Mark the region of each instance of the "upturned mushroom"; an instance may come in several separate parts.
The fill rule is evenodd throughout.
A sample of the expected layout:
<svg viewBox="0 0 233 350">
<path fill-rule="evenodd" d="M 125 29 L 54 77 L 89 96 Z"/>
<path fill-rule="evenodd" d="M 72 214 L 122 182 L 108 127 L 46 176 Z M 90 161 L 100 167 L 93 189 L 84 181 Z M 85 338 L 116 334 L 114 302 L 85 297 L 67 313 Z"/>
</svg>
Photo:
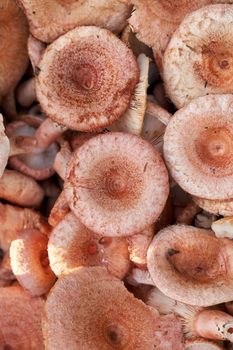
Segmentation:
<svg viewBox="0 0 233 350">
<path fill-rule="evenodd" d="M 231 23 L 233 19 L 233 6 L 229 4 L 217 4 L 203 7 L 187 16 L 173 35 L 166 49 L 164 56 L 163 64 L 164 70 L 163 74 L 166 91 L 173 102 L 179 109 L 196 97 L 211 94 L 221 94 L 232 93 L 232 84 L 233 80 L 232 75 L 233 53 L 232 28 Z"/>
<path fill-rule="evenodd" d="M 174 180 L 182 187 L 182 189 L 195 196 L 212 200 L 225 200 L 233 198 L 233 186 L 232 188 L 233 170 L 232 154 L 233 144 L 233 130 L 232 126 L 233 116 L 233 100 L 232 95 L 209 95 L 192 100 L 188 105 L 176 112 L 166 128 L 164 139 L 164 155 L 166 163 Z"/>
<path fill-rule="evenodd" d="M 48 248 L 48 252 L 51 268 L 58 277 L 65 273 L 67 273 L 73 269 L 80 266 L 105 266 L 108 272 L 121 279 L 123 279 L 130 268 L 130 264 L 127 241 L 125 238 L 105 237 L 98 235 L 86 228 L 73 213 L 68 213 L 58 224 L 52 231 L 49 239 Z"/>
<path fill-rule="evenodd" d="M 44 42 L 50 43 L 63 34 L 72 29 L 79 26 L 95 25 L 96 26 L 105 28 L 117 33 L 118 33 L 123 29 L 130 14 L 131 7 L 117 0 L 90 0 L 86 1 L 78 0 L 54 0 L 56 1 L 45 0 L 42 2 L 39 0 L 19 0 L 20 3 L 24 10 L 29 21 L 30 31 L 35 37 Z"/>
<path fill-rule="evenodd" d="M 51 119 L 69 128 L 80 131 L 93 131 L 106 127 L 122 116 L 129 107 L 132 95 L 139 78 L 139 71 L 136 60 L 131 50 L 118 38 L 110 31 L 92 26 L 78 27 L 63 35 L 47 47 L 38 66 L 38 74 L 36 78 L 36 90 L 37 98 L 40 103 L 42 108 Z"/>
<path fill-rule="evenodd" d="M 155 222 L 161 213 L 165 205 L 169 193 L 167 171 L 159 154 L 148 142 L 136 136 L 123 133 L 105 133 L 97 136 L 84 143 L 80 148 L 73 153 L 66 175 L 65 184 L 65 191 L 68 202 L 72 210 L 82 223 L 91 230 L 99 234 L 112 237 L 117 236 L 128 236 L 140 232 L 147 227 Z"/>
<path fill-rule="evenodd" d="M 232 267 L 233 242 L 231 240 L 216 238 L 210 230 L 201 229 L 190 226 L 182 225 L 173 225 L 162 230 L 154 237 L 147 254 L 147 266 L 151 277 L 155 285 L 166 295 L 174 299 L 188 304 L 202 306 L 209 306 L 232 300 L 233 296 L 231 281 Z"/>
</svg>

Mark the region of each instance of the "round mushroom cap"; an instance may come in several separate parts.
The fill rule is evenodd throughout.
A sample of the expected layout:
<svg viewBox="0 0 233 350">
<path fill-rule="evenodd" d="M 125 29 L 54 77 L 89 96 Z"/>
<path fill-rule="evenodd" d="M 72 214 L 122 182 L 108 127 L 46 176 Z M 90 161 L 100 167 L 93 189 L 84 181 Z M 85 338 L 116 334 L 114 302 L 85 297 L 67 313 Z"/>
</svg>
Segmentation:
<svg viewBox="0 0 233 350">
<path fill-rule="evenodd" d="M 230 253 L 231 254 L 233 247 L 233 242 L 227 239 L 219 239 L 214 236 L 212 231 L 183 225 L 173 225 L 162 230 L 155 236 L 148 250 L 147 257 L 147 266 L 152 279 L 155 285 L 166 295 L 174 299 L 190 305 L 207 306 L 213 305 L 232 300 L 233 298 L 231 271 L 232 266 Z"/>
<path fill-rule="evenodd" d="M 28 61 L 27 47 L 28 29 L 26 18 L 17 4 L 15 0 L 0 0 L 0 5 L 1 9 L 0 14 L 1 49 L 0 68 L 0 97 L 7 95 L 12 88 L 13 90 L 24 73 L 27 67 Z"/>
<path fill-rule="evenodd" d="M 111 237 L 132 235 L 140 232 L 147 227 L 155 222 L 161 213 L 165 205 L 168 195 L 169 190 L 168 185 L 168 175 L 164 164 L 158 152 L 146 141 L 134 135 L 122 133 L 107 133 L 96 136 L 85 143 L 77 150 L 73 154 L 67 170 L 67 174 L 65 182 L 65 191 L 67 199 L 72 210 L 85 226 L 91 230 L 102 235 Z"/>
<path fill-rule="evenodd" d="M 61 124 L 78 131 L 91 131 L 102 128 L 109 125 L 122 116 L 129 106 L 133 92 L 139 78 L 139 71 L 136 59 L 130 49 L 118 38 L 108 30 L 95 27 L 87 27 L 79 27 L 67 33 L 48 46 L 39 64 L 39 73 L 36 79 L 36 91 L 38 100 L 42 108 L 50 118 Z"/>
<path fill-rule="evenodd" d="M 65 217 L 53 230 L 50 236 L 48 246 L 48 252 L 51 268 L 57 276 L 67 273 L 73 269 L 80 266 L 99 266 L 103 265 L 107 268 L 108 272 L 119 278 L 123 278 L 129 270 L 130 265 L 127 240 L 124 238 L 113 238 L 97 235 L 84 226 L 73 213 L 69 213 Z"/>
<path fill-rule="evenodd" d="M 43 338 L 41 326 L 41 318 L 44 305 L 43 299 L 31 297 L 24 289 L 18 286 L 12 286 L 10 287 L 0 288 L 0 307 L 1 311 L 0 316 L 0 349 L 7 349 L 40 350 L 44 350 Z"/>
<path fill-rule="evenodd" d="M 198 339 L 189 340 L 185 342 L 184 350 L 222 350 L 224 349 L 221 345 L 211 341 L 201 338 L 196 338 Z"/>
<path fill-rule="evenodd" d="M 233 177 L 233 95 L 210 95 L 208 96 L 200 97 L 190 102 L 187 106 L 176 112 L 166 128 L 164 139 L 164 154 L 167 165 L 175 181 L 187 192 L 198 197 L 214 200 L 223 200 L 233 198 L 233 189 L 232 185 Z"/>
<path fill-rule="evenodd" d="M 116 0 L 89 0 L 85 1 L 81 0 L 19 0 L 19 1 L 23 8 L 29 21 L 30 31 L 35 37 L 44 42 L 50 43 L 63 34 L 76 27 L 86 25 L 93 25 L 105 28 L 111 31 L 118 33 L 126 26 L 126 21 L 130 14 L 131 7 Z"/>
<path fill-rule="evenodd" d="M 193 196 L 193 199 L 196 204 L 201 208 L 210 213 L 218 215 L 227 216 L 232 216 L 233 214 L 233 199 L 221 200 L 211 200 L 203 198 L 201 198 Z"/>
<path fill-rule="evenodd" d="M 120 280 L 107 273 L 104 267 L 90 267 L 92 268 L 79 267 L 68 274 L 60 277 L 48 297 L 46 302 L 45 311 L 46 317 L 44 318 L 43 329 L 45 340 L 45 347 L 51 350 L 61 348 L 72 350 L 78 349 L 87 350 L 92 349 L 99 350 L 122 349 L 126 350 L 137 349 L 152 349 L 154 346 L 154 341 L 155 321 L 157 316 L 157 312 L 149 307 L 129 293 Z"/>
<path fill-rule="evenodd" d="M 166 91 L 173 102 L 179 109 L 196 97 L 211 94 L 233 93 L 233 31 L 232 27 L 233 13 L 233 6 L 228 4 L 219 4 L 204 7 L 192 13 L 186 17 L 172 37 L 168 45 L 165 53 L 163 63 L 164 67 L 164 79 Z"/>
</svg>

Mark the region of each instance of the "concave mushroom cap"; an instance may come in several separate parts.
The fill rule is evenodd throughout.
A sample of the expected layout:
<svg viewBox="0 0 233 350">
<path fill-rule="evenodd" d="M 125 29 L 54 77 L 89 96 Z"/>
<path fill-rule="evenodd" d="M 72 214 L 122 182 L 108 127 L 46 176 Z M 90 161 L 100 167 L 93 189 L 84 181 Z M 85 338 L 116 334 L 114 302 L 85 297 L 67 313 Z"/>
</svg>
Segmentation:
<svg viewBox="0 0 233 350">
<path fill-rule="evenodd" d="M 44 348 L 41 324 L 41 320 L 44 303 L 43 299 L 31 297 L 29 293 L 19 286 L 8 287 L 0 288 L 0 307 L 1 311 L 0 316 L 0 349 L 12 349 L 35 350 L 43 350 Z"/>
<path fill-rule="evenodd" d="M 69 213 L 65 217 L 53 230 L 49 239 L 48 252 L 51 268 L 57 276 L 67 273 L 73 269 L 80 266 L 105 266 L 110 273 L 119 278 L 123 278 L 129 270 L 130 265 L 127 242 L 125 238 L 113 238 L 97 235 L 85 227 L 73 213 Z"/>
<path fill-rule="evenodd" d="M 178 108 L 181 108 L 194 98 L 209 94 L 216 94 L 233 93 L 232 85 L 233 81 L 232 73 L 233 55 L 233 51 L 232 47 L 233 41 L 232 37 L 233 31 L 231 23 L 233 19 L 233 5 L 219 4 L 204 7 L 192 13 L 186 17 L 178 29 L 174 34 L 166 49 L 163 62 L 164 66 L 164 79 L 166 91 L 173 102 Z"/>
<path fill-rule="evenodd" d="M 23 8 L 29 21 L 30 31 L 36 38 L 44 42 L 50 43 L 63 34 L 76 27 L 86 25 L 93 25 L 105 28 L 114 32 L 118 33 L 123 29 L 130 14 L 131 7 L 116 0 L 89 0 L 85 1 L 81 0 L 43 0 L 43 3 L 39 0 L 19 0 L 19 1 Z"/>
<path fill-rule="evenodd" d="M 233 159 L 232 155 L 233 145 L 233 99 L 232 95 L 210 95 L 208 96 L 200 97 L 190 102 L 187 106 L 176 112 L 166 128 L 164 139 L 164 156 L 168 167 L 174 180 L 186 191 L 191 194 L 196 196 L 213 200 L 217 199 L 222 200 L 233 198 L 233 189 L 232 185 L 233 177 Z"/>
<path fill-rule="evenodd" d="M 161 213 L 165 205 L 169 193 L 167 171 L 163 162 L 158 152 L 148 143 L 142 139 L 133 135 L 122 133 L 105 133 L 97 136 L 91 139 L 73 153 L 66 175 L 65 186 L 65 191 L 67 199 L 72 210 L 85 226 L 91 230 L 102 235 L 111 237 L 116 236 L 132 235 L 141 231 L 145 228 L 154 223 Z"/>
<path fill-rule="evenodd" d="M 172 298 L 187 304 L 203 306 L 209 306 L 232 300 L 233 296 L 232 288 L 231 267 L 231 256 L 233 248 L 233 242 L 227 239 L 219 239 L 214 236 L 210 230 L 200 229 L 191 226 L 179 225 L 173 225 L 162 230 L 155 236 L 148 250 L 147 257 L 147 264 L 149 272 L 154 283 L 164 294 Z"/>
<path fill-rule="evenodd" d="M 193 199 L 198 206 L 210 213 L 217 214 L 215 215 L 229 216 L 233 215 L 233 199 L 219 200 L 211 200 L 203 198 L 201 198 L 193 196 Z"/>
<path fill-rule="evenodd" d="M 185 343 L 184 349 L 187 350 L 223 350 L 224 348 L 219 344 L 215 343 L 211 341 L 206 340 L 202 338 L 190 340 L 187 340 Z"/>
<path fill-rule="evenodd" d="M 10 90 L 15 88 L 15 87 L 27 68 L 28 61 L 27 46 L 28 30 L 26 18 L 17 4 L 15 0 L 1 0 L 0 2 L 1 10 L 0 15 L 1 47 L 0 70 L 0 96 L 2 97 L 8 94 Z"/>
<path fill-rule="evenodd" d="M 56 278 L 49 265 L 47 249 L 48 241 L 48 237 L 39 231 L 34 229 L 26 229 L 21 232 L 18 238 L 12 241 L 10 248 L 11 267 L 18 281 L 31 295 L 35 296 L 39 296 L 44 294 L 48 292 L 55 282 Z"/>
<path fill-rule="evenodd" d="M 67 33 L 48 46 L 39 64 L 39 73 L 36 79 L 36 91 L 38 100 L 42 108 L 50 118 L 63 125 L 75 130 L 84 131 L 91 131 L 102 128 L 109 125 L 122 116 L 129 106 L 132 94 L 139 78 L 139 72 L 136 60 L 131 50 L 118 38 L 108 30 L 95 27 L 79 27 Z"/>
<path fill-rule="evenodd" d="M 5 130 L 3 122 L 3 117 L 0 113 L 0 177 L 1 177 L 7 164 L 9 155 L 10 153 L 10 143 L 8 138 L 5 133 Z"/>
<path fill-rule="evenodd" d="M 104 267 L 90 267 L 92 268 L 79 267 L 68 274 L 60 277 L 48 296 L 45 308 L 45 316 L 43 326 L 43 331 L 45 339 L 45 347 L 51 350 L 60 348 L 75 349 L 94 349 L 98 350 L 121 349 L 127 350 L 136 349 L 152 349 L 154 344 L 155 319 L 158 315 L 156 311 L 149 307 L 129 293 L 120 280 L 107 273 Z"/>
</svg>

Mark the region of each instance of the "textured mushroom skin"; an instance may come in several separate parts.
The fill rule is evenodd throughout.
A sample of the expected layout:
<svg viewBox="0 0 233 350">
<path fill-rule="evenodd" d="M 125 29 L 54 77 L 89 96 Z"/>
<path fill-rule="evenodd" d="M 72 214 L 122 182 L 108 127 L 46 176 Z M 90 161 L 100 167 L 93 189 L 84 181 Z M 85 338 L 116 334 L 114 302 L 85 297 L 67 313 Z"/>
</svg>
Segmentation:
<svg viewBox="0 0 233 350">
<path fill-rule="evenodd" d="M 105 29 L 86 26 L 88 27 L 79 27 L 65 34 L 48 46 L 39 64 L 40 71 L 36 81 L 36 94 L 43 110 L 55 121 L 72 129 L 80 131 L 91 131 L 106 127 L 122 116 L 129 106 L 132 94 L 139 78 L 139 71 L 136 60 L 131 50 L 112 33 Z"/>
</svg>

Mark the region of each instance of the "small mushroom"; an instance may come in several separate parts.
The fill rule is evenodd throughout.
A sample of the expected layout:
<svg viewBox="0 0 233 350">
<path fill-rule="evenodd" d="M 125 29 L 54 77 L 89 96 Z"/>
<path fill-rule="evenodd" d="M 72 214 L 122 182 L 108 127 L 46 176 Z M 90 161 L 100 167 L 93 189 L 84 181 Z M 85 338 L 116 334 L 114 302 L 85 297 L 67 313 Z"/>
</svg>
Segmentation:
<svg viewBox="0 0 233 350">
<path fill-rule="evenodd" d="M 47 251 L 48 237 L 39 231 L 34 229 L 25 229 L 27 230 L 22 230 L 17 239 L 13 240 L 10 247 L 10 257 L 12 270 L 20 284 L 33 296 L 39 296 L 48 292 L 55 282 L 56 278 L 49 265 L 48 255 Z"/>
<path fill-rule="evenodd" d="M 226 217 L 212 223 L 212 225 L 211 227 L 217 237 L 222 238 L 226 237 L 227 238 L 233 238 L 233 217 Z"/>
<path fill-rule="evenodd" d="M 233 198 L 233 189 L 232 185 L 233 173 L 233 129 L 232 125 L 233 117 L 233 100 L 232 95 L 211 95 L 200 97 L 190 102 L 187 106 L 176 112 L 166 128 L 164 139 L 164 155 L 166 163 L 174 180 L 186 191 L 191 194 L 196 196 L 213 200 L 223 200 Z"/>
<path fill-rule="evenodd" d="M 99 234 L 112 237 L 132 235 L 140 232 L 150 225 L 154 223 L 161 213 L 165 205 L 168 195 L 168 178 L 167 171 L 159 154 L 150 144 L 137 136 L 123 133 L 105 133 L 97 136 L 84 143 L 80 148 L 73 153 L 66 175 L 65 184 L 65 191 L 68 202 L 72 210 L 82 223 L 91 230 Z"/>
<path fill-rule="evenodd" d="M 200 338 L 196 338 L 198 339 L 190 340 L 187 341 L 186 340 L 184 349 L 187 350 L 224 350 L 224 348 L 219 344 Z"/>
<path fill-rule="evenodd" d="M 32 298 L 29 293 L 19 286 L 11 286 L 9 287 L 0 288 L 0 307 L 1 311 L 0 316 L 0 348 L 6 350 L 14 349 L 33 350 L 43 350 L 44 348 L 41 322 L 44 303 L 42 298 Z"/>
<path fill-rule="evenodd" d="M 131 50 L 118 38 L 108 30 L 95 27 L 84 26 L 86 27 L 79 27 L 63 35 L 47 47 L 39 64 L 38 74 L 36 78 L 36 90 L 37 98 L 40 103 L 42 108 L 51 119 L 69 128 L 80 131 L 94 131 L 105 127 L 111 124 L 125 113 L 129 106 L 132 95 L 139 78 L 139 71 L 136 60 Z"/>
<path fill-rule="evenodd" d="M 19 0 L 19 1 L 25 12 L 28 19 L 31 33 L 37 38 L 43 42 L 49 43 L 68 31 L 76 27 L 86 25 L 93 25 L 105 28 L 117 33 L 118 33 L 123 29 L 130 14 L 131 7 L 116 0 L 89 0 L 85 1 L 81 0 L 58 0 L 54 1 L 46 0 L 42 2 L 39 0 Z"/>
<path fill-rule="evenodd" d="M 182 107 L 196 97 L 211 94 L 225 94 L 233 92 L 232 86 L 233 80 L 232 76 L 233 52 L 232 46 L 233 42 L 232 37 L 232 28 L 231 24 L 233 17 L 233 9 L 232 5 L 226 4 L 217 4 L 203 7 L 187 16 L 173 35 L 166 49 L 164 56 L 163 64 L 164 70 L 163 74 L 166 92 L 178 109 Z"/>
<path fill-rule="evenodd" d="M 155 321 L 158 315 L 155 309 L 150 308 L 127 291 L 122 282 L 118 279 L 106 272 L 105 268 L 101 267 L 80 267 L 67 274 L 60 277 L 47 298 L 45 309 L 45 316 L 43 324 L 43 331 L 45 339 L 45 347 L 51 350 L 60 348 L 67 349 L 109 349 L 116 348 L 128 350 L 133 349 L 150 349 L 154 348 L 155 340 Z"/>
<path fill-rule="evenodd" d="M 233 241 L 226 239 L 220 239 L 215 237 L 210 230 L 200 229 L 191 226 L 179 225 L 173 225 L 162 230 L 154 237 L 147 254 L 147 266 L 152 279 L 155 285 L 166 295 L 176 300 L 193 305 L 208 306 L 224 302 L 231 301 L 233 297 L 231 282 L 232 261 L 231 256 L 233 252 Z"/>
<path fill-rule="evenodd" d="M 124 277 L 129 270 L 130 264 L 127 240 L 124 238 L 118 238 L 104 237 L 96 234 L 88 229 L 77 219 L 73 213 L 68 213 L 58 224 L 53 230 L 49 238 L 48 251 L 51 268 L 57 276 L 67 273 L 73 269 L 80 266 L 105 266 L 108 272 L 121 279 Z"/>
</svg>

